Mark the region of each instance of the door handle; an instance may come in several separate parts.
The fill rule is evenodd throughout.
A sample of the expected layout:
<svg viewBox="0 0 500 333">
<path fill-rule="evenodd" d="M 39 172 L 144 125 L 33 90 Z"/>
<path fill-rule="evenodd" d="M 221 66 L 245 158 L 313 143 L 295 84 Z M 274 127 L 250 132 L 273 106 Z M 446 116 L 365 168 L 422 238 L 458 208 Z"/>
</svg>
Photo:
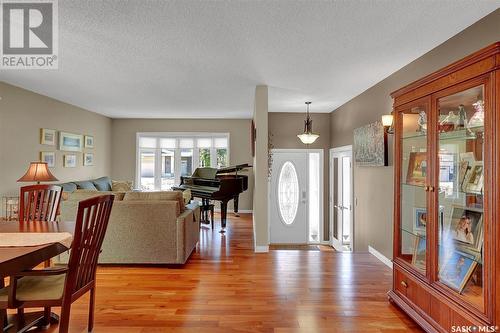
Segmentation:
<svg viewBox="0 0 500 333">
<path fill-rule="evenodd" d="M 306 203 L 307 195 L 307 193 L 304 189 L 302 192 L 302 203 Z"/>
</svg>

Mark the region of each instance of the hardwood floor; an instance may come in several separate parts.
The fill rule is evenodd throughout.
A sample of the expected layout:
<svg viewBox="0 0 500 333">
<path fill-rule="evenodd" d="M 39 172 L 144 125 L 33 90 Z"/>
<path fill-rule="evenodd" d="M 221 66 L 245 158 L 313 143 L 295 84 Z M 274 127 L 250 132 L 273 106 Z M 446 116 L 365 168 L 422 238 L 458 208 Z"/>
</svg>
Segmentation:
<svg viewBox="0 0 500 333">
<path fill-rule="evenodd" d="M 414 323 L 396 307 L 387 302 L 386 292 L 390 289 L 391 270 L 369 254 L 344 254 L 328 251 L 274 250 L 264 254 L 255 254 L 253 250 L 251 214 L 241 214 L 240 219 L 229 214 L 227 233 L 222 235 L 216 230 L 202 227 L 200 245 L 185 266 L 177 267 L 100 267 L 97 275 L 96 319 L 94 332 L 112 333 L 117 332 L 145 333 L 164 332 L 274 332 L 278 333 L 301 332 L 421 332 Z M 70 332 L 86 332 L 88 295 L 72 305 Z M 57 327 L 53 326 L 43 332 L 57 332 Z"/>
</svg>

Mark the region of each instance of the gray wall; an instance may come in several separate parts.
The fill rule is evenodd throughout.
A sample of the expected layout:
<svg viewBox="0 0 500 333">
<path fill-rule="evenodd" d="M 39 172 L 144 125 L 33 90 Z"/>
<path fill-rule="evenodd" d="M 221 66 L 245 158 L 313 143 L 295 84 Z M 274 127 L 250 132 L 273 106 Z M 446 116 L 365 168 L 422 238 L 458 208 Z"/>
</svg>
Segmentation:
<svg viewBox="0 0 500 333">
<path fill-rule="evenodd" d="M 15 182 L 26 172 L 30 161 L 39 161 L 41 151 L 54 151 L 56 155 L 56 166 L 50 170 L 61 182 L 70 180 L 89 179 L 107 175 L 111 173 L 111 160 L 110 156 L 111 148 L 111 119 L 97 114 L 15 86 L 0 81 L 0 196 L 9 195 L 18 195 L 20 187 L 27 184 Z M 40 131 L 41 127 L 74 133 L 94 136 L 95 149 L 84 149 L 84 151 L 94 153 L 94 166 L 83 166 L 83 153 L 77 152 L 77 168 L 63 168 L 63 155 L 70 152 L 58 151 L 57 146 L 40 145 Z"/>
<path fill-rule="evenodd" d="M 398 71 L 332 112 L 330 122 L 330 131 L 331 147 L 336 147 L 353 143 L 353 129 L 375 121 L 380 120 L 382 114 L 387 114 L 391 112 L 392 106 L 391 92 L 486 46 L 500 40 L 500 8 L 429 52 Z M 393 219 L 392 215 L 393 195 L 393 169 L 392 165 L 388 167 L 354 167 L 354 190 L 357 203 L 355 210 L 355 251 L 366 251 L 370 245 L 386 256 L 392 259 L 392 249 Z"/>
<path fill-rule="evenodd" d="M 230 133 L 230 164 L 252 163 L 250 140 L 250 132 L 251 120 L 247 119 L 112 119 L 112 150 L 111 154 L 112 166 L 111 175 L 113 179 L 120 180 L 128 180 L 135 181 L 136 157 L 136 132 L 185 132 Z M 240 196 L 239 207 L 242 210 L 252 210 L 253 177 L 251 172 L 249 172 L 249 189 Z"/>
<path fill-rule="evenodd" d="M 269 113 L 268 116 L 269 121 L 268 126 L 268 130 L 271 135 L 271 141 L 273 148 L 280 149 L 303 149 L 307 148 L 316 149 L 323 149 L 324 153 L 324 215 L 324 238 L 328 239 L 328 223 L 329 219 L 328 214 L 328 196 L 329 186 L 328 157 L 330 145 L 330 114 L 326 113 L 312 113 L 311 117 L 313 121 L 313 131 L 321 136 L 311 145 L 307 147 L 297 138 L 297 134 L 302 133 L 304 125 L 305 114 L 301 113 Z"/>
</svg>

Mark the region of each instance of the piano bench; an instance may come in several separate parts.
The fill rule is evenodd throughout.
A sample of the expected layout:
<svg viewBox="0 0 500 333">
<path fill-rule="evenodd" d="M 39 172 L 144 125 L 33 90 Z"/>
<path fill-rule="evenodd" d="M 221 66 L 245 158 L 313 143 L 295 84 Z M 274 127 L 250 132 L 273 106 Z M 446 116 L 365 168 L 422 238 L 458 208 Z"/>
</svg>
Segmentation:
<svg viewBox="0 0 500 333">
<path fill-rule="evenodd" d="M 200 206 L 201 217 L 200 226 L 201 228 L 201 223 L 206 224 L 211 224 L 211 227 L 213 230 L 214 226 L 214 211 L 215 205 L 213 204 L 205 204 Z"/>
</svg>

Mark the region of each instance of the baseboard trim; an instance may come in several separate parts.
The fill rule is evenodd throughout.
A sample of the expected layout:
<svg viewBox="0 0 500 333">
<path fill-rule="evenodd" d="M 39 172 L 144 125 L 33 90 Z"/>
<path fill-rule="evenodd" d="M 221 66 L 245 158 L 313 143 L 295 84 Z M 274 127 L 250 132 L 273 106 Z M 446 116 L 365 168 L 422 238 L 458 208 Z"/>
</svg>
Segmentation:
<svg viewBox="0 0 500 333">
<path fill-rule="evenodd" d="M 255 246 L 254 252 L 257 253 L 268 253 L 269 251 L 269 247 L 268 245 L 266 246 Z"/>
<path fill-rule="evenodd" d="M 368 246 L 369 253 L 370 253 L 378 259 L 383 263 L 392 269 L 393 268 L 393 264 L 391 260 L 386 257 L 381 253 L 372 247 L 370 246 Z"/>
</svg>

